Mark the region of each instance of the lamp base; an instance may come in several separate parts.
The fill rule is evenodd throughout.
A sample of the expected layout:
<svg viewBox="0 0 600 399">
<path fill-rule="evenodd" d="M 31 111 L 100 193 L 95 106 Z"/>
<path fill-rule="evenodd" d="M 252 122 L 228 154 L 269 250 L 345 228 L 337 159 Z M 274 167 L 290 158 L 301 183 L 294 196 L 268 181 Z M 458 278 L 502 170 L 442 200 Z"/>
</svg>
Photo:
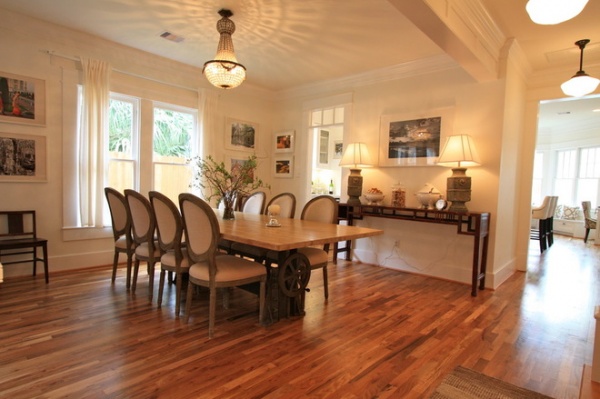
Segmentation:
<svg viewBox="0 0 600 399">
<path fill-rule="evenodd" d="M 452 168 L 453 173 L 452 176 L 447 178 L 447 200 L 451 202 L 451 207 L 447 210 L 454 212 L 466 213 L 468 210 L 465 203 L 471 201 L 471 177 L 466 175 L 466 168 Z"/>
<path fill-rule="evenodd" d="M 361 202 L 359 198 L 360 197 L 352 196 L 354 197 L 349 197 L 346 203 L 347 203 L 347 205 L 355 206 L 359 206 L 363 204 Z"/>
<path fill-rule="evenodd" d="M 350 175 L 348 176 L 347 193 L 349 197 L 346 204 L 356 206 L 361 205 L 361 202 L 359 198 L 362 194 L 363 177 L 361 175 L 361 169 L 350 169 Z"/>
</svg>

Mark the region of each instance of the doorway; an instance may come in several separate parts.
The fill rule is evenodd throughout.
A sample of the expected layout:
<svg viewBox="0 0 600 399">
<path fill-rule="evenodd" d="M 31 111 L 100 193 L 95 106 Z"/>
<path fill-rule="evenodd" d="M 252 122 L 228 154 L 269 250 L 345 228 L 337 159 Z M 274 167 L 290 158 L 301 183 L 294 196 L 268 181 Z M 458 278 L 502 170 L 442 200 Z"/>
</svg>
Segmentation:
<svg viewBox="0 0 600 399">
<path fill-rule="evenodd" d="M 340 199 L 342 176 L 342 170 L 339 165 L 343 152 L 343 144 L 345 125 L 346 106 L 337 106 L 335 107 L 314 109 L 309 112 L 309 130 L 308 134 L 311 139 L 310 175 L 310 191 L 311 197 L 317 195 L 328 194 Z"/>
<path fill-rule="evenodd" d="M 600 136 L 598 132 L 600 125 L 600 96 L 590 96 L 588 97 L 541 101 L 539 107 L 538 127 L 534 161 L 534 173 L 532 183 L 532 203 L 534 207 L 540 204 L 546 195 L 557 195 L 559 199 L 554 219 L 554 232 L 576 238 L 582 238 L 585 232 L 581 201 L 590 201 L 594 212 L 600 204 Z M 589 238 L 595 237 L 594 231 Z"/>
</svg>

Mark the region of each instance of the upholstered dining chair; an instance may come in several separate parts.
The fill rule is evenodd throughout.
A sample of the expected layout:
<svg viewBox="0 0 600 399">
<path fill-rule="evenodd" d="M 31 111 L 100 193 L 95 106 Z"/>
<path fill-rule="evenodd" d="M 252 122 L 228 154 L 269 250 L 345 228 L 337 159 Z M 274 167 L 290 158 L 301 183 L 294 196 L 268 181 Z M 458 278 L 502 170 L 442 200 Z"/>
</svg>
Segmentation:
<svg viewBox="0 0 600 399">
<path fill-rule="evenodd" d="M 338 210 L 338 204 L 334 197 L 327 195 L 321 195 L 313 198 L 306 203 L 302 210 L 301 219 L 305 220 L 337 224 Z M 329 295 L 328 288 L 328 276 L 327 269 L 330 244 L 328 243 L 322 246 L 299 248 L 297 252 L 303 254 L 308 260 L 310 264 L 311 270 L 322 269 L 323 273 L 324 296 L 327 300 Z M 278 262 L 278 254 L 270 250 L 266 256 L 266 262 L 268 267 Z"/>
<path fill-rule="evenodd" d="M 592 218 L 591 215 L 591 202 L 589 201 L 582 201 L 582 207 L 584 218 L 586 232 L 585 233 L 584 239 L 584 243 L 588 243 L 587 242 L 590 230 L 592 229 L 596 229 L 597 223 L 597 219 Z"/>
<path fill-rule="evenodd" d="M 268 207 L 273 204 L 276 204 L 280 206 L 280 212 L 277 218 L 292 218 L 295 216 L 296 200 L 295 196 L 291 193 L 285 192 L 277 195 L 270 200 L 264 210 L 265 214 L 268 214 Z M 266 249 L 246 244 L 233 242 L 230 247 L 230 253 L 236 255 L 246 257 L 260 263 L 264 262 L 268 253 Z"/>
<path fill-rule="evenodd" d="M 126 189 L 124 193 L 131 213 L 132 221 L 132 236 L 136 246 L 134 257 L 135 258 L 131 291 L 135 294 L 140 261 L 146 262 L 147 266 L 149 281 L 149 299 L 152 300 L 153 293 L 155 264 L 160 260 L 161 252 L 155 237 L 156 224 L 153 212 L 149 200 L 137 191 L 130 189 Z"/>
<path fill-rule="evenodd" d="M 261 191 L 257 191 L 248 196 L 245 200 L 240 210 L 245 213 L 258 214 L 263 214 L 264 206 L 266 198 L 265 192 Z"/>
<path fill-rule="evenodd" d="M 553 231 L 554 219 L 556 212 L 558 201 L 558 196 L 550 196 L 549 213 L 546 223 L 546 228 L 547 246 L 550 247 L 553 245 Z"/>
<path fill-rule="evenodd" d="M 544 252 L 547 248 L 548 238 L 548 219 L 551 214 L 551 203 L 552 201 L 551 196 L 545 196 L 541 205 L 538 207 L 532 209 L 532 219 L 538 220 L 538 225 L 537 229 L 532 228 L 530 232 L 530 239 L 535 240 L 539 240 L 540 246 L 540 252 Z"/>
<path fill-rule="evenodd" d="M 133 241 L 131 233 L 131 214 L 125 196 L 116 189 L 109 187 L 105 187 L 104 192 L 110 210 L 115 252 L 114 256 L 111 283 L 115 283 L 119 257 L 121 253 L 125 254 L 127 258 L 126 279 L 126 288 L 129 289 L 131 284 L 131 277 L 133 256 L 135 252 L 135 244 Z"/>
<path fill-rule="evenodd" d="M 248 196 L 240 197 L 241 204 L 240 211 L 245 213 L 256 214 L 262 214 L 266 197 L 265 193 L 262 191 L 258 191 Z M 240 251 L 239 244 L 225 239 L 219 239 L 219 248 L 226 251 L 229 254 L 236 254 L 236 251 Z"/>
<path fill-rule="evenodd" d="M 190 315 L 194 286 L 209 287 L 209 322 L 208 335 L 211 339 L 214 334 L 214 328 L 216 308 L 217 289 L 232 287 L 253 283 L 259 283 L 259 322 L 262 322 L 265 302 L 265 294 L 267 274 L 264 265 L 234 256 L 222 254 L 218 255 L 217 241 L 220 235 L 219 224 L 215 214 L 210 205 L 195 195 L 188 193 L 181 193 L 179 197 L 180 209 L 182 214 L 187 247 L 191 265 L 189 269 L 189 278 L 184 317 L 184 322 L 188 323 Z"/>
<path fill-rule="evenodd" d="M 183 223 L 178 207 L 165 195 L 156 191 L 150 191 L 149 196 L 156 222 L 157 237 L 160 250 L 162 254 L 160 258 L 160 263 L 161 267 L 157 305 L 161 308 L 163 295 L 166 272 L 175 273 L 176 293 L 176 300 L 175 313 L 178 318 L 180 311 L 183 276 L 188 274 L 189 266 L 190 266 L 186 248 L 183 242 Z"/>
<path fill-rule="evenodd" d="M 268 202 L 264 212 L 268 215 L 268 209 L 270 205 L 280 205 L 280 212 L 278 217 L 283 218 L 294 218 L 295 214 L 296 204 L 296 198 L 293 193 L 288 192 L 284 192 L 275 196 Z"/>
<path fill-rule="evenodd" d="M 338 210 L 338 205 L 336 200 L 332 196 L 322 195 L 313 198 L 304 205 L 301 215 L 301 219 L 326 223 L 337 224 Z M 311 270 L 315 270 L 321 268 L 323 272 L 324 295 L 327 300 L 329 295 L 328 288 L 328 276 L 327 272 L 328 256 L 330 245 L 328 242 L 320 248 L 312 247 L 307 247 L 298 249 L 298 253 L 305 255 L 308 259 L 311 266 Z"/>
</svg>

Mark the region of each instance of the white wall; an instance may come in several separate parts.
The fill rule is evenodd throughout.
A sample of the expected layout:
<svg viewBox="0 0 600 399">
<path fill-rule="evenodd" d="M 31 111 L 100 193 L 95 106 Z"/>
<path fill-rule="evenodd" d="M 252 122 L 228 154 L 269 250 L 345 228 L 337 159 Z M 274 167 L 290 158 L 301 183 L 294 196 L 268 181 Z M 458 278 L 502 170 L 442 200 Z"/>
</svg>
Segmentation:
<svg viewBox="0 0 600 399">
<path fill-rule="evenodd" d="M 227 116 L 257 123 L 260 127 L 257 154 L 261 162 L 259 173 L 272 183 L 272 192 L 291 191 L 302 199 L 311 183 L 306 169 L 310 153 L 307 124 L 307 104 L 338 97 L 351 100 L 352 110 L 344 136 L 346 142 L 359 138 L 367 143 L 375 156 L 379 145 L 379 128 L 381 115 L 408 114 L 421 115 L 429 110 L 448 107 L 454 111 L 453 128 L 442 135 L 468 133 L 475 139 L 483 165 L 467 170 L 472 179 L 472 200 L 467 205 L 473 211 L 492 212 L 491 235 L 488 268 L 488 286 L 498 286 L 507 275 L 503 269 L 515 263 L 514 237 L 496 233 L 499 211 L 503 216 L 503 232 L 514 230 L 513 206 L 499 206 L 500 186 L 520 184 L 513 179 L 520 162 L 519 156 L 501 156 L 499 149 L 511 147 L 517 133 L 507 134 L 505 114 L 518 90 L 506 90 L 506 79 L 479 84 L 453 63 L 442 58 L 442 66 L 425 75 L 415 73 L 389 81 L 354 82 L 350 79 L 341 84 L 323 84 L 284 93 L 270 93 L 245 84 L 235 90 L 215 92 L 215 120 L 206 151 L 217 157 L 227 157 L 222 134 Z M 136 86 L 140 91 L 154 92 L 157 83 L 131 75 L 141 75 L 160 82 L 159 86 L 167 92 L 162 95 L 176 100 L 178 96 L 169 96 L 170 91 L 189 90 L 186 102 L 198 95 L 194 90 L 204 88 L 212 91 L 201 75 L 200 70 L 48 24 L 11 14 L 0 36 L 3 70 L 46 80 L 47 89 L 47 126 L 34 128 L 11 124 L 0 124 L 0 131 L 45 135 L 48 140 L 48 182 L 32 184 L 1 184 L 3 209 L 35 208 L 40 216 L 39 234 L 50 239 L 51 270 L 62 270 L 111 263 L 112 240 L 102 239 L 66 242 L 62 238 L 62 131 L 61 68 L 77 68 L 76 62 L 46 55 L 39 50 L 53 50 L 61 54 L 105 59 L 127 76 L 118 79 L 120 84 Z M 385 236 L 357 242 L 357 259 L 389 267 L 466 282 L 470 280 L 472 238 L 456 235 L 453 229 L 433 225 L 366 218 L 363 224 L 386 229 Z M 448 168 L 431 167 L 374 168 L 363 170 L 364 187 L 380 187 L 389 199 L 392 185 L 401 180 L 408 192 L 407 206 L 417 206 L 414 193 L 429 182 L 445 194 L 446 178 L 452 173 Z M 296 130 L 295 173 L 292 179 L 271 179 L 272 131 Z M 30 273 L 26 267 L 5 270 L 7 276 Z M 340 189 L 345 200 L 345 174 Z M 519 112 L 513 112 L 514 124 L 518 125 Z M 496 248 L 502 248 L 501 256 L 495 256 Z"/>
<path fill-rule="evenodd" d="M 501 164 L 502 160 L 498 149 L 509 145 L 513 137 L 504 138 L 505 80 L 477 84 L 458 67 L 426 75 L 365 85 L 358 84 L 351 88 L 353 103 L 352 129 L 344 134 L 346 142 L 355 140 L 358 136 L 369 145 L 371 153 L 377 157 L 380 134 L 380 120 L 383 115 L 408 114 L 421 115 L 423 111 L 451 107 L 454 114 L 453 130 L 441 133 L 445 136 L 451 134 L 466 133 L 474 137 L 483 165 L 467 170 L 472 178 L 472 200 L 467 205 L 471 211 L 492 212 L 491 238 L 488 259 L 488 286 L 497 286 L 514 271 L 514 251 L 502 252 L 500 259 L 494 259 L 495 248 L 515 247 L 515 235 L 497 237 L 496 232 Z M 383 236 L 357 241 L 355 255 L 359 260 L 401 270 L 470 283 L 473 241 L 471 237 L 457 236 L 455 229 L 437 225 L 366 217 L 359 225 L 385 229 Z M 407 206 L 419 206 L 414 195 L 425 183 L 431 183 L 445 195 L 447 177 L 452 174 L 448 168 L 433 167 L 392 167 L 363 169 L 364 187 L 379 187 L 389 201 L 392 186 L 400 180 L 407 190 Z M 299 110 L 303 103 L 335 95 L 341 92 L 317 87 L 314 94 L 288 98 L 281 104 L 282 112 L 273 124 L 299 129 L 302 123 Z M 513 185 L 518 155 L 506 158 L 505 163 L 512 163 L 508 179 Z M 513 229 L 512 216 L 506 223 Z M 346 199 L 343 183 L 342 200 Z M 292 189 L 294 183 L 281 189 Z M 508 266 L 509 271 L 501 270 Z"/>
</svg>

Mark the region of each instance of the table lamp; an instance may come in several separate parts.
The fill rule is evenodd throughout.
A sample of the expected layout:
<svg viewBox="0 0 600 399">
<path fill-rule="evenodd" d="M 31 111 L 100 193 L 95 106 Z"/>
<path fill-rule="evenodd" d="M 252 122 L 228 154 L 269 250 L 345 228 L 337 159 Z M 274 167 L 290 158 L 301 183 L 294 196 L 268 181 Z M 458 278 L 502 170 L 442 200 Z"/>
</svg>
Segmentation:
<svg viewBox="0 0 600 399">
<path fill-rule="evenodd" d="M 468 212 L 465 203 L 471 200 L 471 177 L 466 175 L 466 166 L 475 166 L 479 165 L 479 158 L 475 149 L 473 139 L 468 135 L 456 135 L 448 137 L 446 142 L 440 153 L 437 164 L 443 166 L 447 166 L 452 167 L 453 175 L 447 178 L 447 200 L 451 202 L 450 211 L 459 212 L 463 213 Z"/>
<path fill-rule="evenodd" d="M 348 205 L 361 205 L 360 198 L 362 191 L 363 178 L 361 175 L 361 168 L 373 166 L 373 164 L 366 144 L 362 142 L 356 142 L 348 145 L 345 150 L 342 158 L 340 162 L 341 167 L 350 167 L 350 174 L 348 177 L 347 194 L 349 198 L 347 202 Z"/>
</svg>

